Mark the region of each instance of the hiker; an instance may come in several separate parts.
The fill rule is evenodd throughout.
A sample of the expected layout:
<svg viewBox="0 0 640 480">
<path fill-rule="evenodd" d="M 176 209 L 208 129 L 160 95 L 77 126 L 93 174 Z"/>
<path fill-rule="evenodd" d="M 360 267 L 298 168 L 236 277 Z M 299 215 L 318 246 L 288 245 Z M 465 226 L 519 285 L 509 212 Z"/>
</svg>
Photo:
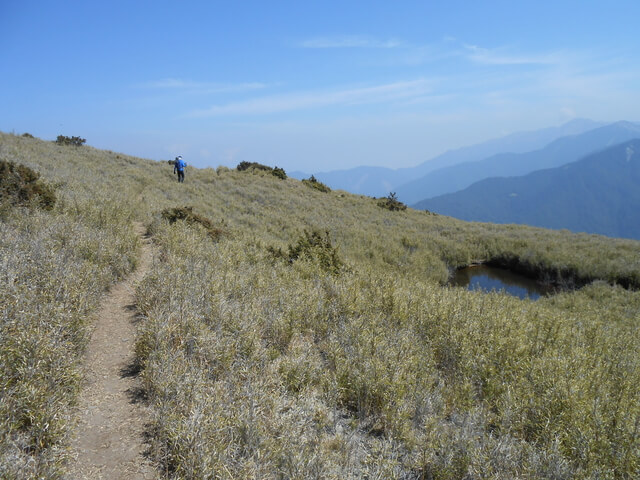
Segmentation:
<svg viewBox="0 0 640 480">
<path fill-rule="evenodd" d="M 182 156 L 177 156 L 174 162 L 174 174 L 178 173 L 178 180 L 180 183 L 184 182 L 184 170 L 186 166 L 186 162 L 182 161 Z"/>
</svg>

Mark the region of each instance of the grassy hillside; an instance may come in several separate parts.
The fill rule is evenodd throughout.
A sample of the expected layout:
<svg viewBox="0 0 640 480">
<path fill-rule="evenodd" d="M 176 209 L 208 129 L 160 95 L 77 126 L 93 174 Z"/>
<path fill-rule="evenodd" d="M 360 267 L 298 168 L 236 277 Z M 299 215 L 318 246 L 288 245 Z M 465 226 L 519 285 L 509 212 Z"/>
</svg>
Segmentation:
<svg viewBox="0 0 640 480">
<path fill-rule="evenodd" d="M 138 305 L 145 317 L 136 346 L 155 419 L 151 428 L 152 452 L 161 470 L 176 478 L 437 478 L 611 478 L 631 478 L 640 472 L 639 336 L 640 294 L 612 284 L 640 285 L 640 242 L 522 227 L 467 223 L 414 210 L 394 212 L 379 208 L 375 200 L 338 191 L 323 193 L 292 179 L 281 180 L 265 172 L 188 169 L 184 185 L 176 182 L 170 165 L 84 147 L 64 147 L 34 139 L 1 134 L 0 158 L 29 166 L 55 187 L 58 200 L 52 212 L 3 206 L 1 224 L 2 283 L 0 297 L 11 302 L 1 318 L 0 354 L 3 419 L 0 425 L 0 477 L 54 477 L 64 470 L 64 447 L 79 373 L 78 360 L 94 308 L 104 288 L 133 267 L 137 247 L 130 225 L 134 219 L 147 224 L 160 250 L 152 270 L 138 289 Z M 495 260 L 516 265 L 562 284 L 600 280 L 582 289 L 534 302 L 443 287 L 452 268 L 480 260 Z M 212 236 L 202 224 L 163 219 L 162 210 L 189 205 L 223 234 Z M 87 275 L 90 268 L 104 273 Z"/>
</svg>

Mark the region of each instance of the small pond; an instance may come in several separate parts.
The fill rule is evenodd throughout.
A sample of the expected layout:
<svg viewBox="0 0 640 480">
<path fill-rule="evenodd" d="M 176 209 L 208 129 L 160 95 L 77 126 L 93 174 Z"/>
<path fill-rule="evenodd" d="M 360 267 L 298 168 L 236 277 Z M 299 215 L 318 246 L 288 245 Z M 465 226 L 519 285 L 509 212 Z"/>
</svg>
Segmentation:
<svg viewBox="0 0 640 480">
<path fill-rule="evenodd" d="M 449 284 L 453 286 L 465 287 L 469 290 L 502 291 L 506 293 L 523 299 L 528 297 L 533 300 L 537 299 L 541 296 L 553 293 L 553 287 L 539 283 L 534 280 L 515 273 L 507 269 L 492 267 L 485 265 L 478 265 L 464 268 L 456 271 Z"/>
</svg>

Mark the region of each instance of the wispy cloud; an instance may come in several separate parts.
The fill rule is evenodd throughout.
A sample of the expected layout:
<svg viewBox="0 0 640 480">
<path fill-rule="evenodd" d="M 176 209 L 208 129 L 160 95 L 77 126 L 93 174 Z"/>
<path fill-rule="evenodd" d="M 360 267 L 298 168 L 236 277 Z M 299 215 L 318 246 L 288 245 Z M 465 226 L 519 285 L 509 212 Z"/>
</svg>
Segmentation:
<svg viewBox="0 0 640 480">
<path fill-rule="evenodd" d="M 189 117 L 209 117 L 231 115 L 263 115 L 282 112 L 339 105 L 355 105 L 383 103 L 423 96 L 431 90 L 431 83 L 425 79 L 399 82 L 367 87 L 345 89 L 329 91 L 312 91 L 269 96 L 221 105 L 215 105 L 207 109 L 190 112 Z"/>
<path fill-rule="evenodd" d="M 519 52 L 512 48 L 504 46 L 493 48 L 488 48 L 465 42 L 450 36 L 446 36 L 439 42 L 424 44 L 413 44 L 409 42 L 394 40 L 384 42 L 364 37 L 331 37 L 308 40 L 302 45 L 311 48 L 365 47 L 394 48 L 388 55 L 381 58 L 378 64 L 385 65 L 404 65 L 415 66 L 457 59 L 465 60 L 475 65 L 494 66 L 510 66 L 514 65 L 533 66 L 547 66 L 560 65 L 566 60 L 567 52 L 560 51 L 546 52 L 541 53 Z"/>
<path fill-rule="evenodd" d="M 184 91 L 211 93 L 244 92 L 263 89 L 268 87 L 267 84 L 256 82 L 249 82 L 233 84 L 229 84 L 212 82 L 199 82 L 175 78 L 167 78 L 145 83 L 139 86 L 143 88 L 161 90 Z"/>
<path fill-rule="evenodd" d="M 554 65 L 561 62 L 560 54 L 555 53 L 537 54 L 511 54 L 503 48 L 495 49 L 484 48 L 476 45 L 467 44 L 463 44 L 463 56 L 476 63 L 495 66 L 504 65 Z"/>
<path fill-rule="evenodd" d="M 404 43 L 396 39 L 390 39 L 382 40 L 364 35 L 335 35 L 333 36 L 323 36 L 311 38 L 301 42 L 299 46 L 306 48 L 326 49 L 335 48 L 394 48 L 402 46 Z"/>
</svg>

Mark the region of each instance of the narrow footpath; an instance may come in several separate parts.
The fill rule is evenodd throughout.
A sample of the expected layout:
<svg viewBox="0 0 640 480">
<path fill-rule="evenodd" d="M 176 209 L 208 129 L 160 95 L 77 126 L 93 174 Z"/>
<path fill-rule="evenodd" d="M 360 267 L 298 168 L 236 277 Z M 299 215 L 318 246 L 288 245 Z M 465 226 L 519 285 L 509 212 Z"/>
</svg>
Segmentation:
<svg viewBox="0 0 640 480">
<path fill-rule="evenodd" d="M 156 477 L 156 471 L 144 455 L 147 448 L 144 442 L 144 432 L 148 414 L 141 396 L 141 389 L 134 366 L 134 349 L 136 334 L 135 286 L 144 276 L 150 267 L 152 259 L 152 248 L 150 239 L 144 237 L 144 226 L 137 224 L 136 229 L 142 241 L 142 251 L 138 267 L 128 278 L 113 286 L 102 302 L 86 355 L 87 384 L 79 399 L 79 423 L 76 429 L 76 436 L 72 442 L 72 461 L 70 465 L 70 479 L 152 479 Z"/>
</svg>

